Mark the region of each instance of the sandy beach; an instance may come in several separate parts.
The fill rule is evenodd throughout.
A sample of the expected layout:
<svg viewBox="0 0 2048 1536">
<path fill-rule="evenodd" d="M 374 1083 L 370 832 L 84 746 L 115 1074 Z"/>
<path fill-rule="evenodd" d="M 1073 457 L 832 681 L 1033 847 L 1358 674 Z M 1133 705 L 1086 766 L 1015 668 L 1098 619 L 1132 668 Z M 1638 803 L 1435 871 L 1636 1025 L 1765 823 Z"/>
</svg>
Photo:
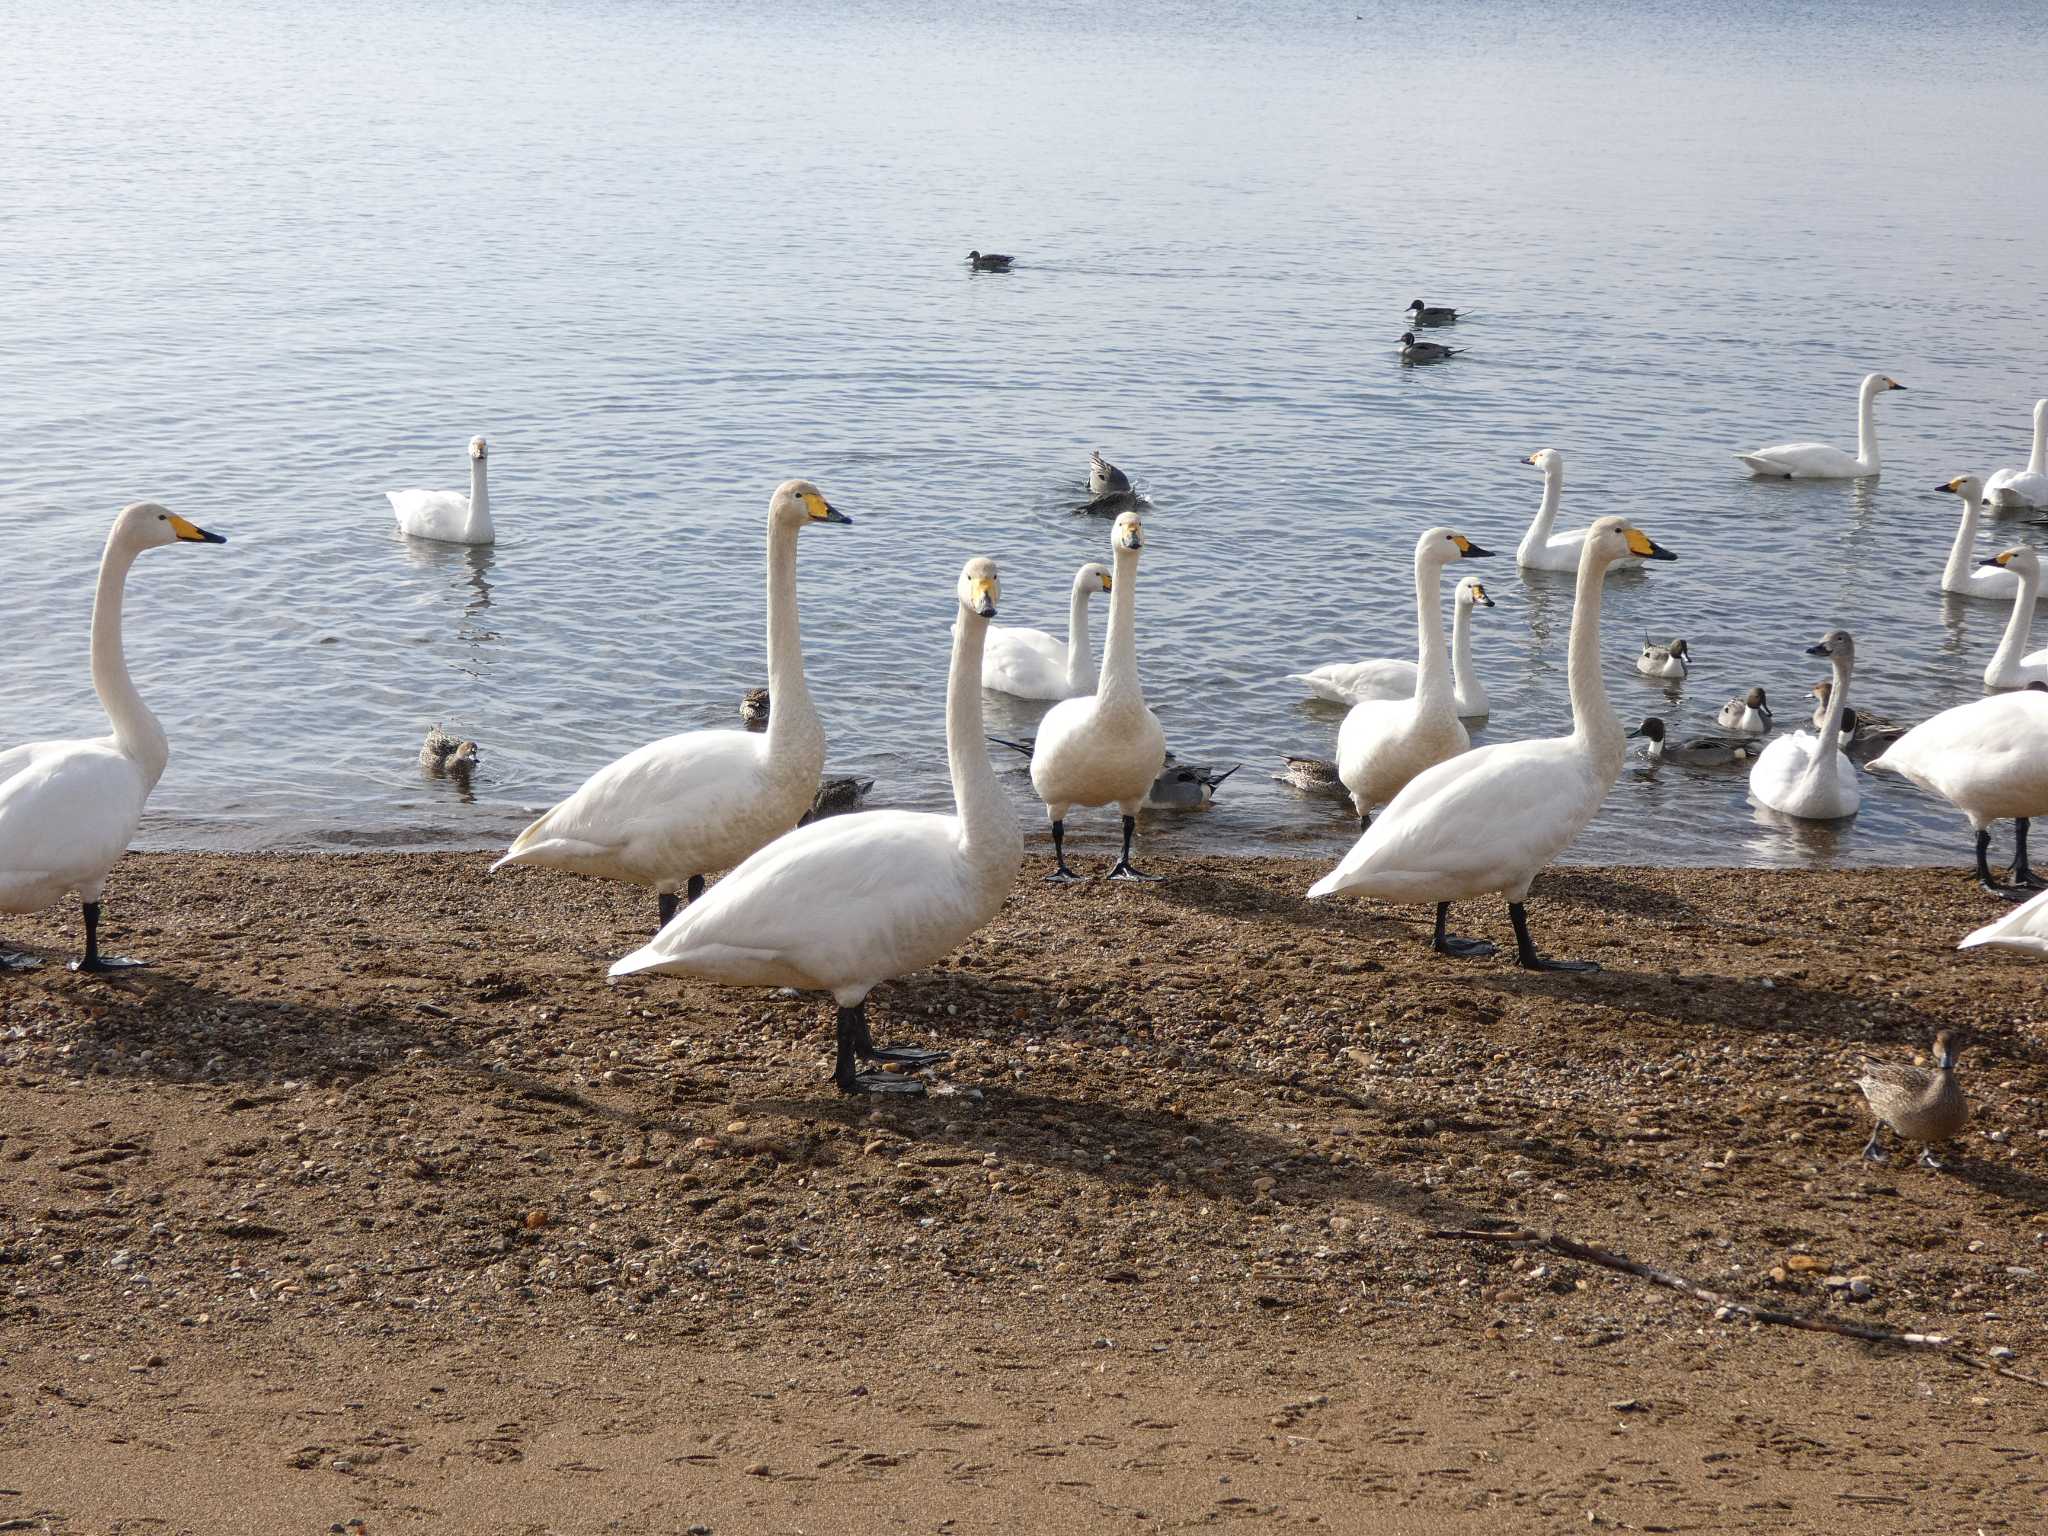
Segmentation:
<svg viewBox="0 0 2048 1536">
<path fill-rule="evenodd" d="M 1608 869 L 1545 874 L 1530 907 L 1543 946 L 1608 967 L 1591 979 L 1430 957 L 1424 912 L 1299 899 L 1321 865 L 1285 860 L 1161 860 L 1159 886 L 1041 887 L 1037 851 L 1003 916 L 944 967 L 876 993 L 876 1032 L 954 1051 L 923 1102 L 848 1102 L 831 1091 L 824 1005 L 653 977 L 609 985 L 603 973 L 650 925 L 645 893 L 447 856 L 130 856 L 109 886 L 106 944 L 156 964 L 114 980 L 69 975 L 76 914 L 10 920 L 5 937 L 48 956 L 40 971 L 0 977 L 0 1531 L 92 1532 L 642 1533 L 1167 1531 L 1252 1524 L 1345 1530 L 2031 1531 L 2048 1515 L 2048 1389 L 1985 1366 L 2047 1377 L 2048 1063 L 2038 966 L 1951 945 L 1995 910 L 1958 869 L 1813 873 Z M 1851 1079 L 1865 1054 L 1909 1060 L 1942 1025 L 1974 1031 L 1962 1064 L 1974 1118 L 1945 1172 L 1858 1159 L 1868 1123 Z M 1970 1358 L 1753 1324 L 1631 1277 L 1546 1255 L 1429 1236 L 1501 1222 L 1551 1228 L 1782 1310 L 1953 1337 Z M 1504 912 L 1474 907 L 1461 927 L 1508 945 Z"/>
</svg>

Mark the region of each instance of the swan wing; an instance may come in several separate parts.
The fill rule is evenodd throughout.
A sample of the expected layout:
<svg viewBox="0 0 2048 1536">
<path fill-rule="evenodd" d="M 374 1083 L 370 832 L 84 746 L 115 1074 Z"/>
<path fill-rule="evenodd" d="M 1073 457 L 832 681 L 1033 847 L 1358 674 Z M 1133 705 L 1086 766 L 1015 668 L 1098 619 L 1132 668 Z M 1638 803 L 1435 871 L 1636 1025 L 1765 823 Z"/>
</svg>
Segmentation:
<svg viewBox="0 0 2048 1536">
<path fill-rule="evenodd" d="M 761 849 L 673 919 L 651 942 L 612 965 L 614 977 L 648 970 L 680 971 L 735 985 L 779 985 L 864 992 L 875 983 L 933 964 L 993 916 L 1010 882 L 975 882 L 967 869 L 957 817 L 881 809 L 838 817 L 801 827 Z"/>
<path fill-rule="evenodd" d="M 100 882 L 131 842 L 149 791 L 140 768 L 108 738 L 34 742 L 0 754 L 0 905 L 9 910 L 35 910 L 73 892 L 94 899 Z"/>
<path fill-rule="evenodd" d="M 1862 466 L 1856 457 L 1830 445 L 1812 442 L 1775 445 L 1736 455 L 1755 477 L 1814 478 L 1852 478 L 1862 474 Z"/>
<path fill-rule="evenodd" d="M 385 493 L 392 506 L 396 524 L 402 532 L 412 536 L 446 541 L 460 539 L 466 531 L 470 503 L 468 495 L 460 492 L 411 488 Z"/>
<path fill-rule="evenodd" d="M 1309 889 L 1312 899 L 1346 891 L 1401 902 L 1458 900 L 1501 891 L 1518 900 L 1532 878 L 1572 841 L 1591 819 L 1610 786 L 1594 770 L 1583 747 L 1566 737 L 1479 746 L 1430 768 L 1413 778 L 1393 799 L 1334 870 Z"/>
<path fill-rule="evenodd" d="M 981 683 L 987 688 L 1025 698 L 1064 698 L 1068 696 L 1066 646 L 1043 630 L 990 627 L 985 636 Z"/>
<path fill-rule="evenodd" d="M 2011 949 L 2048 957 L 2048 892 L 2044 892 L 1991 923 L 1977 929 L 1961 940 L 1957 947 L 1961 949 L 1984 946 Z"/>
<path fill-rule="evenodd" d="M 1413 697 L 1418 667 L 1415 662 L 1383 658 L 1346 663 L 1331 663 L 1300 674 L 1289 674 L 1287 679 L 1301 682 L 1316 696 L 1332 702 L 1354 704 L 1367 700 L 1392 700 Z"/>
<path fill-rule="evenodd" d="M 1985 500 L 2002 507 L 2048 508 L 2048 473 L 2035 473 L 2023 470 L 2001 470 L 1987 481 Z"/>
<path fill-rule="evenodd" d="M 2048 815 L 2048 695 L 2019 690 L 1948 709 L 1904 733 L 1867 766 L 1873 772 L 1893 772 L 1956 805 L 1978 825 L 2006 817 Z"/>
</svg>

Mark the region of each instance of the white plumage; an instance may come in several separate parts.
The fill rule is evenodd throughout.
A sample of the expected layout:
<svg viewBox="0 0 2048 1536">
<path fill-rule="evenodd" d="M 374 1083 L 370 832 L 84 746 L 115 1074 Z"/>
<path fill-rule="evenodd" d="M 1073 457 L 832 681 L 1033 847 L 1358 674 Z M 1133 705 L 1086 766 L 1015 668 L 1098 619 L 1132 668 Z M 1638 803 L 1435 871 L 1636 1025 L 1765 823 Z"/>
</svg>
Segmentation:
<svg viewBox="0 0 2048 1536">
<path fill-rule="evenodd" d="M 1554 533 L 1553 527 L 1560 505 L 1563 480 L 1563 462 L 1560 450 L 1545 447 L 1526 456 L 1521 462 L 1539 468 L 1545 482 L 1539 508 L 1517 549 L 1517 564 L 1522 568 L 1575 573 L 1579 569 L 1581 549 L 1588 530 L 1581 528 Z M 1633 557 L 1615 561 L 1608 569 L 1642 569 L 1644 562 Z"/>
<path fill-rule="evenodd" d="M 916 1081 L 884 1072 L 858 1072 L 859 1060 L 916 1066 L 938 1060 L 938 1052 L 875 1047 L 866 1027 L 865 998 L 881 982 L 934 964 L 996 916 L 1022 862 L 1022 837 L 991 770 L 981 724 L 981 646 L 1000 591 L 994 562 L 977 558 L 966 563 L 956 589 L 958 604 L 947 696 L 946 735 L 956 806 L 952 815 L 886 811 L 861 812 L 812 823 L 761 848 L 641 948 L 611 967 L 613 977 L 653 970 L 691 974 L 731 985 L 789 987 L 830 992 L 839 1006 L 835 1083 L 844 1092 L 917 1092 Z"/>
<path fill-rule="evenodd" d="M 1311 694 L 1334 704 L 1353 705 L 1369 699 L 1401 699 L 1414 694 L 1419 671 L 1417 661 L 1391 658 L 1377 658 L 1351 663 L 1330 663 L 1306 673 L 1287 675 L 1287 680 L 1303 683 Z M 1476 606 L 1496 607 L 1477 577 L 1463 577 L 1455 586 L 1451 651 L 1451 673 L 1457 713 L 1462 718 L 1484 718 L 1490 711 L 1490 698 L 1474 667 L 1471 652 L 1472 613 Z"/>
<path fill-rule="evenodd" d="M 1984 671 L 1985 687 L 1993 689 L 2017 689 L 2037 681 L 2048 681 L 2048 649 L 2028 652 L 2040 578 L 2039 553 L 2031 546 L 2022 545 L 2006 550 L 1984 562 L 2014 575 L 2018 583 L 2008 621 L 2000 642 Z"/>
<path fill-rule="evenodd" d="M 1622 770 L 1625 735 L 1609 704 L 1601 675 L 1598 630 L 1605 568 L 1618 558 L 1675 559 L 1618 516 L 1593 523 L 1584 542 L 1569 644 L 1568 672 L 1575 730 L 1567 737 L 1487 745 L 1459 754 L 1419 774 L 1397 795 L 1334 870 L 1309 889 L 1312 899 L 1345 892 L 1396 902 L 1437 902 L 1436 948 L 1454 954 L 1488 953 L 1492 946 L 1447 938 L 1443 930 L 1448 904 L 1492 893 L 1505 896 L 1516 928 L 1519 963 L 1534 968 L 1566 967 L 1536 954 L 1521 907 L 1532 881 L 1589 822 Z"/>
<path fill-rule="evenodd" d="M 1854 456 L 1829 445 L 1813 442 L 1780 444 L 1736 455 L 1753 478 L 1850 479 L 1878 475 L 1881 467 L 1874 417 L 1874 401 L 1878 393 L 1906 388 L 1884 374 L 1871 373 L 1862 380 L 1858 392 L 1858 451 Z"/>
<path fill-rule="evenodd" d="M 131 963 L 98 954 L 98 906 L 108 872 L 128 847 L 148 798 L 168 764 L 169 744 L 160 724 L 135 690 L 124 656 L 122 614 L 126 577 L 138 553 L 171 543 L 225 543 L 158 504 L 144 502 L 122 508 L 109 532 L 99 569 L 92 617 L 90 669 L 93 686 L 113 730 L 108 737 L 32 742 L 0 754 L 0 912 L 31 913 L 71 896 L 82 902 L 86 933 L 84 956 L 73 968 L 95 970 Z"/>
<path fill-rule="evenodd" d="M 1096 682 L 1095 668 L 1088 636 L 1088 606 L 1094 593 L 1112 591 L 1112 573 L 1098 562 L 1081 565 L 1071 588 L 1069 632 L 1065 643 L 1044 630 L 990 625 L 982 654 L 982 686 L 1021 698 L 1063 700 L 1089 693 Z"/>
<path fill-rule="evenodd" d="M 1977 700 L 1946 710 L 1904 733 L 1868 766 L 1872 772 L 1894 772 L 1952 804 L 1966 816 L 1975 835 L 1977 870 L 1983 884 L 2004 894 L 2005 888 L 1992 879 L 1987 860 L 1990 826 L 2000 818 L 2020 823 L 2048 813 L 2048 693 L 2031 688 Z M 2020 834 L 2015 876 L 2025 878 L 2024 834 Z"/>
<path fill-rule="evenodd" d="M 1959 942 L 1958 949 L 1985 946 L 2008 949 L 2048 958 L 2048 891 L 2042 891 L 1998 920 L 1976 929 Z"/>
<path fill-rule="evenodd" d="M 1981 564 L 1976 557 L 1976 539 L 1984 492 L 1984 482 L 1974 475 L 1964 475 L 1935 488 L 1939 492 L 1958 495 L 1964 509 L 1942 576 L 1941 589 L 1952 594 L 2001 601 L 2017 595 L 2019 579 L 2012 571 Z"/>
<path fill-rule="evenodd" d="M 767 535 L 767 655 L 772 709 L 766 731 L 705 730 L 682 733 L 648 744 L 596 771 L 579 789 L 526 827 L 494 869 L 513 864 L 536 864 L 655 889 L 664 922 L 673 911 L 677 890 L 699 891 L 705 875 L 729 868 L 795 825 L 813 803 L 823 769 L 826 741 L 804 677 L 795 586 L 796 541 L 800 530 L 815 523 L 850 524 L 809 481 L 791 480 L 778 487 L 770 501 Z"/>
<path fill-rule="evenodd" d="M 1440 588 L 1442 570 L 1455 560 L 1489 555 L 1454 530 L 1437 526 L 1419 536 L 1413 558 L 1418 637 L 1418 657 L 1411 696 L 1399 699 L 1366 699 L 1354 705 L 1340 728 L 1335 761 L 1361 820 L 1389 800 L 1417 773 L 1469 748 L 1469 736 L 1459 716 L 1445 655 Z"/>
<path fill-rule="evenodd" d="M 1832 660 L 1833 681 L 1826 720 L 1818 736 L 1805 730 L 1771 740 L 1751 769 L 1749 784 L 1751 796 L 1758 804 L 1785 815 L 1818 820 L 1840 819 L 1855 814 L 1860 804 L 1860 788 L 1855 767 L 1840 747 L 1841 719 L 1846 703 L 1854 656 L 1853 639 L 1840 629 L 1829 632 L 1819 643 L 1806 649 L 1808 655 L 1827 656 Z"/>
<path fill-rule="evenodd" d="M 2048 509 L 2048 397 L 2037 401 L 2033 409 L 2033 433 L 2029 461 L 2024 469 L 2000 469 L 1986 481 L 1986 498 L 1993 506 L 2003 509 Z"/>
<path fill-rule="evenodd" d="M 411 488 L 386 492 L 399 530 L 408 536 L 448 543 L 482 545 L 495 543 L 495 529 L 490 515 L 487 481 L 488 444 L 481 435 L 470 439 L 471 487 L 467 495 L 454 491 Z"/>
</svg>

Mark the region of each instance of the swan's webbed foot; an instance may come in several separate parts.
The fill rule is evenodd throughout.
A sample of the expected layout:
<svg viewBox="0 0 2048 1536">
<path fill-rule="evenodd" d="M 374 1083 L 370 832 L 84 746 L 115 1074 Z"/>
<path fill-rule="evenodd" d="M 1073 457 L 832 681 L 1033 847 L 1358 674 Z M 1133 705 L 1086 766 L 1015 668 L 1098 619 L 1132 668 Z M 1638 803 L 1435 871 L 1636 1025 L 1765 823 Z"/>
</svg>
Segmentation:
<svg viewBox="0 0 2048 1536">
<path fill-rule="evenodd" d="M 0 970 L 11 971 L 25 971 L 40 967 L 41 958 L 30 953 L 7 950 L 0 950 Z"/>
<path fill-rule="evenodd" d="M 1478 958 L 1491 956 L 1497 953 L 1497 947 L 1489 941 L 1458 937 L 1446 934 L 1446 923 L 1450 902 L 1439 902 L 1437 906 L 1435 924 L 1431 947 L 1435 952 L 1459 958 Z"/>
<path fill-rule="evenodd" d="M 120 956 L 102 954 L 99 949 L 97 935 L 101 907 L 97 901 L 82 904 L 86 941 L 83 957 L 68 963 L 72 972 L 99 974 L 146 967 L 148 962 Z"/>
<path fill-rule="evenodd" d="M 1076 873 L 1069 868 L 1064 857 L 1064 819 L 1054 819 L 1051 823 L 1051 830 L 1055 852 L 1056 869 L 1044 878 L 1044 883 L 1081 883 L 1087 878 Z"/>
<path fill-rule="evenodd" d="M 851 1011 L 854 1016 L 849 1022 L 852 1031 L 855 1054 L 862 1060 L 915 1067 L 931 1066 L 948 1058 L 949 1053 L 943 1050 L 912 1047 L 886 1047 L 875 1044 L 865 1019 L 865 1004 Z"/>
<path fill-rule="evenodd" d="M 1119 857 L 1109 872 L 1107 878 L 1114 880 L 1153 882 L 1163 878 L 1142 873 L 1136 870 L 1131 863 L 1132 846 L 1135 829 L 1135 816 L 1126 813 L 1122 818 L 1122 847 Z"/>
<path fill-rule="evenodd" d="M 1538 971 L 1572 973 L 1594 973 L 1602 970 L 1598 962 L 1557 960 L 1543 956 L 1537 952 L 1529 931 L 1524 905 L 1520 903 L 1509 903 L 1509 911 L 1517 942 L 1517 962 L 1522 968 Z"/>
<path fill-rule="evenodd" d="M 853 1007 L 840 1006 L 837 1015 L 837 1047 L 834 1076 L 835 1085 L 841 1093 L 907 1096 L 924 1095 L 926 1086 L 915 1077 L 886 1071 L 858 1071 L 855 1065 L 858 1058 L 907 1065 L 930 1064 L 913 1059 L 922 1056 L 937 1060 L 942 1053 L 920 1052 L 910 1048 L 879 1048 L 874 1045 L 865 1021 L 865 1001 Z"/>
<path fill-rule="evenodd" d="M 884 1071 L 834 1073 L 834 1083 L 840 1092 L 851 1095 L 925 1096 L 926 1086 L 917 1078 Z"/>
<path fill-rule="evenodd" d="M 1087 878 L 1071 870 L 1062 860 L 1054 871 L 1043 877 L 1043 883 L 1065 884 L 1070 883 L 1084 883 Z"/>
</svg>

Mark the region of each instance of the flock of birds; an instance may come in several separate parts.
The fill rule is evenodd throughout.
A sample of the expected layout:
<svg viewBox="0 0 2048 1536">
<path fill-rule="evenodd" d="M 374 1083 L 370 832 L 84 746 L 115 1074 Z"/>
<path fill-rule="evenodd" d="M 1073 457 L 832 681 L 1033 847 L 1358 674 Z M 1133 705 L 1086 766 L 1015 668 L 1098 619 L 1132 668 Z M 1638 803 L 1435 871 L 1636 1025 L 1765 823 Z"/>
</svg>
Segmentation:
<svg viewBox="0 0 2048 1536">
<path fill-rule="evenodd" d="M 829 992 L 836 1006 L 834 1083 L 847 1094 L 915 1094 L 942 1051 L 875 1043 L 866 1004 L 876 985 L 936 963 L 996 916 L 1020 871 L 1025 840 L 996 779 L 983 726 L 983 690 L 1055 702 L 1022 752 L 1051 827 L 1053 883 L 1078 882 L 1064 839 L 1074 810 L 1116 807 L 1122 844 L 1107 879 L 1150 880 L 1134 863 L 1138 811 L 1148 804 L 1201 804 L 1229 772 L 1175 761 L 1143 692 L 1136 648 L 1138 572 L 1148 538 L 1130 478 L 1096 453 L 1089 466 L 1090 510 L 1115 509 L 1108 562 L 1087 562 L 1074 574 L 1066 636 L 996 625 L 1001 580 L 991 559 L 968 559 L 956 579 L 945 727 L 954 805 L 950 815 L 877 809 L 850 816 L 872 781 L 824 779 L 826 733 L 806 680 L 798 621 L 796 547 L 805 530 L 851 523 L 808 480 L 787 480 L 770 496 L 766 532 L 767 686 L 743 697 L 741 729 L 689 731 L 650 743 L 608 764 L 524 829 L 493 868 L 531 864 L 645 887 L 657 897 L 656 934 L 610 973 L 682 972 L 730 985 Z M 1554 448 L 1527 456 L 1544 477 L 1541 504 L 1515 555 L 1520 567 L 1576 573 L 1567 670 L 1572 729 L 1565 735 L 1472 746 L 1465 722 L 1490 710 L 1470 653 L 1473 614 L 1493 603 L 1479 579 L 1459 579 L 1449 647 L 1440 604 L 1443 572 L 1491 553 L 1450 527 L 1426 529 L 1413 546 L 1417 654 L 1337 663 L 1292 676 L 1316 695 L 1348 705 L 1333 761 L 1289 757 L 1282 777 L 1307 789 L 1342 791 L 1361 819 L 1358 841 L 1308 893 L 1434 906 L 1433 950 L 1460 958 L 1493 954 L 1493 944 L 1447 932 L 1451 906 L 1493 896 L 1506 902 L 1519 965 L 1542 971 L 1596 971 L 1596 964 L 1541 954 L 1524 907 L 1533 880 L 1585 829 L 1621 772 L 1630 736 L 1646 739 L 1650 758 L 1708 766 L 1748 762 L 1754 799 L 1789 816 L 1835 819 L 1856 812 L 1859 771 L 1846 748 L 1881 746 L 1868 768 L 1898 773 L 1956 805 L 1975 830 L 1977 877 L 1987 889 L 2026 904 L 1961 941 L 2048 953 L 2048 892 L 2025 858 L 2028 818 L 2048 812 L 2048 651 L 2026 653 L 2040 573 L 2034 549 L 2021 545 L 1972 563 L 1981 508 L 2048 507 L 2048 400 L 2041 401 L 2028 469 L 1949 481 L 1965 516 L 1941 583 L 1947 591 L 2014 604 L 2012 620 L 1984 679 L 1992 692 L 1906 730 L 1849 709 L 1855 642 L 1837 627 L 1808 649 L 1831 665 L 1810 730 L 1779 735 L 1762 686 L 1730 699 L 1718 717 L 1725 736 L 1673 742 L 1655 717 L 1626 732 L 1608 702 L 1598 630 L 1607 573 L 1677 558 L 1620 515 L 1558 531 L 1564 463 Z M 0 911 L 30 913 L 71 898 L 83 907 L 83 972 L 137 964 L 99 949 L 100 894 L 169 758 L 166 734 L 133 685 L 122 646 L 121 605 L 132 561 L 150 547 L 225 541 L 147 501 L 117 514 L 101 561 L 91 627 L 91 678 L 112 729 L 104 738 L 34 742 L 0 754 Z M 1961 1128 L 1954 1041 L 1941 1040 L 1932 1068 L 1872 1067 L 1863 1085 L 1883 1125 L 1928 1144 Z M 388 492 L 397 528 L 410 537 L 465 544 L 492 543 L 485 439 L 470 441 L 470 490 Z M 1872 403 L 1897 381 L 1872 373 L 1859 389 L 1859 452 L 1797 442 L 1739 455 L 1752 476 L 1850 479 L 1880 472 Z M 479 749 L 434 728 L 420 754 L 430 772 L 467 774 Z M 1636 665 L 1645 675 L 1682 680 L 1692 668 L 1689 646 L 1647 643 Z M 1989 827 L 2015 821 L 2015 859 L 2004 881 L 1988 868 Z M 1099 593 L 1111 604 L 1100 665 L 1088 642 L 1088 608 Z M 1456 312 L 1415 301 L 1417 324 L 1455 324 Z M 977 270 L 1004 271 L 1012 258 L 974 253 Z M 34 956 L 0 952 L 0 967 L 29 967 Z"/>
</svg>

